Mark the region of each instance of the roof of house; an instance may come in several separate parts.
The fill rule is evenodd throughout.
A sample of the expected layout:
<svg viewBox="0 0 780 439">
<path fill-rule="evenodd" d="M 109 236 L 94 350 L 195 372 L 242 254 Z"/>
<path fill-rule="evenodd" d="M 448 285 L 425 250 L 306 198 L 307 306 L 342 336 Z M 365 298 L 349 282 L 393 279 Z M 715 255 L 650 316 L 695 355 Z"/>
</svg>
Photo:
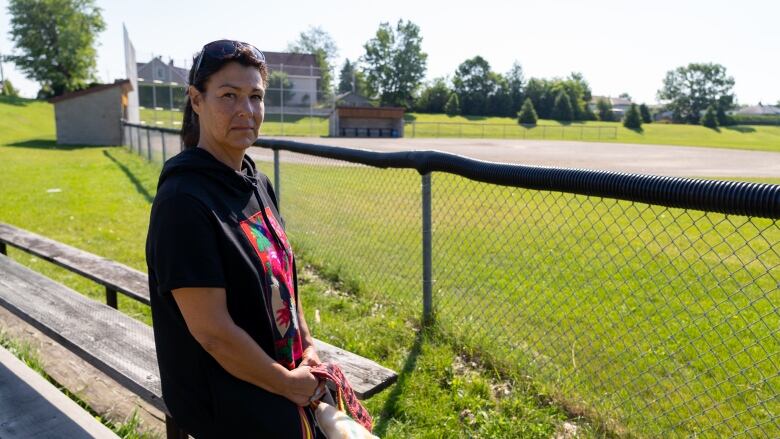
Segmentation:
<svg viewBox="0 0 780 439">
<path fill-rule="evenodd" d="M 91 87 L 53 97 L 48 100 L 49 103 L 55 103 L 86 95 L 116 87 L 122 87 L 125 92 L 132 91 L 132 85 L 129 79 L 124 79 L 122 80 L 117 80 L 111 84 L 98 84 Z"/>
<path fill-rule="evenodd" d="M 630 106 L 632 103 L 632 101 L 628 99 L 616 97 L 602 96 L 592 96 L 591 100 L 590 102 L 596 104 L 599 100 L 603 99 L 610 103 L 610 105 L 615 106 Z"/>
<path fill-rule="evenodd" d="M 780 115 L 780 107 L 767 105 L 758 104 L 760 105 L 748 106 L 741 108 L 735 112 L 735 114 L 742 115 Z"/>
<path fill-rule="evenodd" d="M 300 53 L 274 52 L 262 52 L 265 56 L 267 64 L 274 66 L 278 65 L 307 67 L 311 66 L 318 67 L 315 55 L 314 54 Z"/>
<path fill-rule="evenodd" d="M 154 58 L 150 61 L 146 63 L 137 62 L 137 72 L 141 73 L 140 72 L 144 69 L 154 65 L 158 65 L 167 68 L 171 70 L 173 74 L 172 77 L 178 77 L 179 81 L 173 81 L 175 82 L 186 83 L 189 75 L 189 70 L 184 68 L 176 67 L 171 59 L 168 63 L 163 62 L 160 56 Z"/>
</svg>

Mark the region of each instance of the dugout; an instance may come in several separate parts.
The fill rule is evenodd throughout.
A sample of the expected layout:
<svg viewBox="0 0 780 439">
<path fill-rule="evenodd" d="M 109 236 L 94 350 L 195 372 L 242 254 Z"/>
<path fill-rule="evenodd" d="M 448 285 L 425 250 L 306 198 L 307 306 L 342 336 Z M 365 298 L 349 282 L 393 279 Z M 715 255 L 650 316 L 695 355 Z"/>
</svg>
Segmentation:
<svg viewBox="0 0 780 439">
<path fill-rule="evenodd" d="M 334 137 L 403 137 L 404 129 L 404 107 L 368 107 L 342 106 L 334 109 L 329 119 L 329 136 Z"/>
</svg>

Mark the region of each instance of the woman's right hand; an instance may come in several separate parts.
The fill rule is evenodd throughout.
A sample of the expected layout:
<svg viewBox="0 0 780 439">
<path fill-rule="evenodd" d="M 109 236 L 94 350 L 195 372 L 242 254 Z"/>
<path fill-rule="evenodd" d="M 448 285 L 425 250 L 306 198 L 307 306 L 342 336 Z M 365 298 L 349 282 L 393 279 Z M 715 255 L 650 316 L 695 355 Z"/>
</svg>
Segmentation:
<svg viewBox="0 0 780 439">
<path fill-rule="evenodd" d="M 306 406 L 310 404 L 310 399 L 318 387 L 319 381 L 311 372 L 310 366 L 301 366 L 288 372 L 283 395 L 284 396 L 299 406 Z"/>
</svg>

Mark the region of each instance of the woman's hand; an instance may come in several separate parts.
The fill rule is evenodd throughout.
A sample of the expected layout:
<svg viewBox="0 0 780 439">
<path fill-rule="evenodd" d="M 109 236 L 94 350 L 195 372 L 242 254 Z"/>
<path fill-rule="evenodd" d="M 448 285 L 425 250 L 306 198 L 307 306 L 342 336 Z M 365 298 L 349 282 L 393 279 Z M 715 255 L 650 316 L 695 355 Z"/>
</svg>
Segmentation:
<svg viewBox="0 0 780 439">
<path fill-rule="evenodd" d="M 310 404 L 312 399 L 318 389 L 319 381 L 311 372 L 311 367 L 302 365 L 297 368 L 292 370 L 287 373 L 286 381 L 283 392 L 283 396 L 300 406 L 306 406 Z"/>
<path fill-rule="evenodd" d="M 322 363 L 321 362 L 315 349 L 314 346 L 308 346 L 303 352 L 302 360 L 299 366 L 306 366 L 315 367 Z"/>
</svg>

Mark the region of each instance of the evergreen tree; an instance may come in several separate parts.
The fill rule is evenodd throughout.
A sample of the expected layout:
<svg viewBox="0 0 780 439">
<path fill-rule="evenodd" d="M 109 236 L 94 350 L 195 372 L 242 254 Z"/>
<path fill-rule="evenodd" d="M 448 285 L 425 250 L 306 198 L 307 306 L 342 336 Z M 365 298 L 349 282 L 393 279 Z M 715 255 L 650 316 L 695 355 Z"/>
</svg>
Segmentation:
<svg viewBox="0 0 780 439">
<path fill-rule="evenodd" d="M 645 103 L 641 104 L 639 108 L 641 117 L 643 123 L 652 123 L 652 117 L 650 113 L 649 109 Z"/>
<path fill-rule="evenodd" d="M 339 79 L 338 89 L 338 93 L 343 93 L 353 91 L 354 75 L 355 65 L 351 63 L 349 59 L 346 59 L 340 72 Z"/>
<path fill-rule="evenodd" d="M 706 110 L 704 114 L 701 118 L 700 122 L 703 126 L 714 129 L 718 128 L 718 122 L 716 110 L 714 106 L 710 105 Z"/>
<path fill-rule="evenodd" d="M 564 122 L 568 122 L 573 120 L 574 116 L 574 109 L 573 111 L 571 100 L 568 95 L 565 91 L 561 90 L 556 97 L 554 106 L 553 111 L 553 119 Z"/>
<path fill-rule="evenodd" d="M 444 108 L 445 112 L 448 116 L 454 116 L 460 114 L 460 105 L 458 95 L 455 93 L 451 93 L 449 98 L 446 103 Z"/>
<path fill-rule="evenodd" d="M 642 120 L 641 116 L 637 105 L 632 103 L 628 111 L 624 117 L 623 121 L 623 125 L 627 128 L 637 130 L 641 130 Z"/>
<path fill-rule="evenodd" d="M 2 88 L 0 88 L 0 95 L 4 96 L 15 97 L 19 97 L 19 91 L 12 85 L 11 80 L 5 79 L 2 84 Z"/>
<path fill-rule="evenodd" d="M 612 107 L 610 103 L 604 98 L 600 98 L 597 102 L 597 107 L 599 120 L 604 121 L 614 121 L 614 115 L 612 111 Z"/>
<path fill-rule="evenodd" d="M 526 98 L 524 102 L 518 115 L 518 123 L 528 125 L 536 125 L 538 118 L 532 102 L 530 98 Z"/>
<path fill-rule="evenodd" d="M 723 106 L 719 105 L 716 111 L 716 115 L 717 121 L 719 126 L 728 126 L 733 124 L 733 120 L 726 112 Z"/>
</svg>

